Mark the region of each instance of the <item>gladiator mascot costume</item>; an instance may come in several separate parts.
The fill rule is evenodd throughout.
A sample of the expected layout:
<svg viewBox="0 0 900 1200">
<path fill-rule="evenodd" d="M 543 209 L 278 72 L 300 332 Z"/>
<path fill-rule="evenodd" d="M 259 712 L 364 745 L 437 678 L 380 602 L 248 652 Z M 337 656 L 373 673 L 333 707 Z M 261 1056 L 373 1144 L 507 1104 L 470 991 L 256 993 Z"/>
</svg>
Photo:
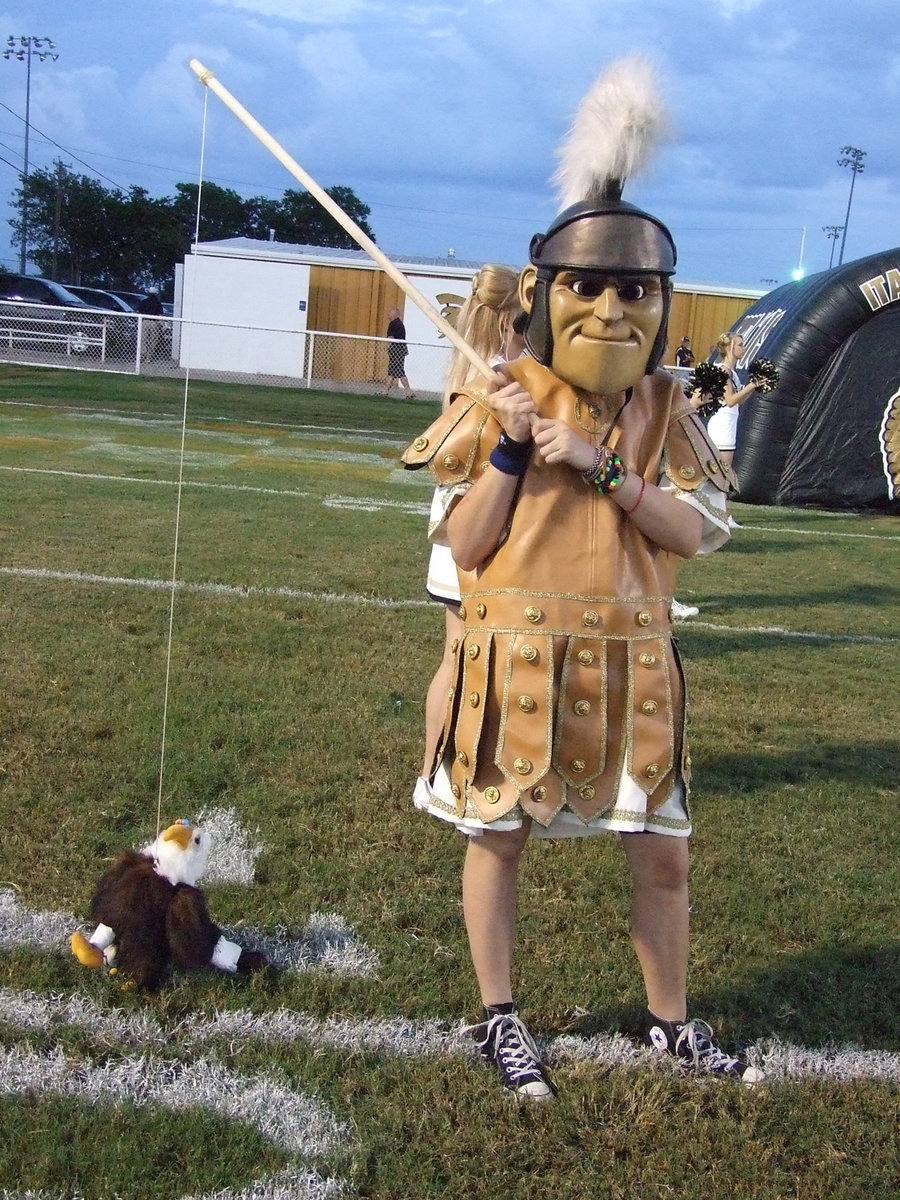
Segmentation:
<svg viewBox="0 0 900 1200">
<path fill-rule="evenodd" d="M 670 606 L 679 557 L 651 543 L 622 512 L 566 464 L 547 464 L 533 451 L 513 506 L 506 535 L 497 550 L 473 572 L 459 572 L 465 635 L 457 648 L 457 669 L 426 808 L 472 833 L 484 825 L 500 830 L 518 826 L 524 814 L 533 819 L 532 836 L 563 836 L 605 830 L 647 829 L 686 834 L 690 761 L 684 731 L 684 685 L 671 633 Z M 527 356 L 502 366 L 503 375 L 522 384 L 536 401 L 540 415 L 564 421 L 595 447 L 607 446 L 644 479 L 679 493 L 708 515 L 702 551 L 714 550 L 728 539 L 724 500 L 734 481 L 672 375 L 658 369 L 667 345 L 667 327 L 677 250 L 661 220 L 621 200 L 623 177 L 591 178 L 587 197 L 568 205 L 530 247 L 531 268 L 523 272 Z M 554 279 L 562 271 L 583 271 L 632 280 L 648 277 L 662 282 L 663 316 L 642 372 L 614 395 L 592 395 L 554 374 L 549 292 Z M 402 461 L 411 470 L 428 464 L 449 497 L 470 487 L 486 468 L 502 434 L 485 391 L 475 388 L 460 393 L 445 413 L 408 448 Z M 667 803 L 677 789 L 682 802 L 672 814 Z"/>
<path fill-rule="evenodd" d="M 633 882 L 632 937 L 648 991 L 643 1044 L 678 1059 L 683 1068 L 759 1082 L 762 1072 L 718 1048 L 711 1026 L 686 1014 L 689 759 L 683 677 L 672 636 L 670 610 L 679 554 L 709 553 L 729 539 L 726 500 L 734 481 L 673 376 L 658 368 L 665 352 L 676 252 L 671 234 L 658 218 L 622 200 L 623 181 L 639 166 L 660 115 L 651 86 L 643 90 L 640 59 L 607 72 L 583 101 L 561 158 L 562 210 L 545 233 L 534 237 L 520 283 L 527 354 L 501 367 L 499 377 L 463 389 L 440 418 L 407 449 L 403 462 L 411 470 L 429 465 L 437 479 L 447 515 L 429 534 L 452 547 L 458 568 L 465 633 L 455 650 L 455 672 L 436 758 L 415 789 L 415 804 L 468 834 L 462 905 L 483 1006 L 483 1021 L 468 1029 L 511 1093 L 541 1102 L 554 1096 L 537 1048 L 511 997 L 518 864 L 526 839 L 620 832 Z"/>
</svg>

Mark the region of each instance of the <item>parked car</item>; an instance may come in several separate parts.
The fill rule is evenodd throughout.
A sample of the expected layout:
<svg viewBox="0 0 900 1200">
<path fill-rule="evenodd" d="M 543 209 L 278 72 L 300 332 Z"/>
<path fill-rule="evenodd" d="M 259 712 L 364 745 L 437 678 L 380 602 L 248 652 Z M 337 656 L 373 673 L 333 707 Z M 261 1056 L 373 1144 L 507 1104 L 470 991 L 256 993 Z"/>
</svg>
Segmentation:
<svg viewBox="0 0 900 1200">
<path fill-rule="evenodd" d="M 93 307 L 118 312 L 135 312 L 136 308 L 116 293 L 109 290 L 90 286 L 67 284 L 65 289 L 77 296 Z"/>
<path fill-rule="evenodd" d="M 107 353 L 116 356 L 134 357 L 136 351 L 138 323 L 133 306 L 115 292 L 90 286 L 67 284 L 66 289 L 74 294 L 92 307 L 117 314 L 107 320 Z M 129 314 L 120 317 L 118 314 Z"/>
<path fill-rule="evenodd" d="M 137 311 L 139 303 L 146 298 L 146 293 L 111 288 L 106 290 L 123 300 L 128 304 L 133 311 Z"/>
<path fill-rule="evenodd" d="M 93 349 L 104 347 L 106 330 L 103 315 L 62 285 L 46 278 L 0 271 L 0 346 L 60 350 L 68 354 L 84 354 Z"/>
</svg>

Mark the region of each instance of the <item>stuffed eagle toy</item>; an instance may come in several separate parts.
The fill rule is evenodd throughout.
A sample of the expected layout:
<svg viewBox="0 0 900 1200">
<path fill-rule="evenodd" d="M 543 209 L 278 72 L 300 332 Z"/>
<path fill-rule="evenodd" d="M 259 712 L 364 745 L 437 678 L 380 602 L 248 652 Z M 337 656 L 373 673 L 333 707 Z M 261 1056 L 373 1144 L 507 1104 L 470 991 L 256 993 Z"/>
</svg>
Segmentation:
<svg viewBox="0 0 900 1200">
<path fill-rule="evenodd" d="M 206 866 L 209 850 L 209 835 L 184 819 L 176 821 L 141 851 L 125 850 L 99 881 L 90 906 L 90 917 L 99 924 L 88 940 L 78 931 L 71 936 L 71 949 L 81 964 L 96 968 L 106 963 L 146 990 L 155 990 L 171 965 L 187 970 L 210 966 L 233 973 L 256 970 L 268 966 L 265 956 L 228 940 L 209 917 L 204 896 L 196 885 Z"/>
</svg>

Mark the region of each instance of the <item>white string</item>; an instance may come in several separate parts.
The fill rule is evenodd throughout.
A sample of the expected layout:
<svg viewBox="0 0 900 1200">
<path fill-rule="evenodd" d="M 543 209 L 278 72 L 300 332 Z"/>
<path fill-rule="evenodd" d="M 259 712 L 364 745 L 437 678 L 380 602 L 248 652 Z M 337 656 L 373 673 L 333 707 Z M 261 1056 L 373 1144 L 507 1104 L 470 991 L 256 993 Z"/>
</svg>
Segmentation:
<svg viewBox="0 0 900 1200">
<path fill-rule="evenodd" d="M 176 493 L 176 506 L 166 656 L 156 820 L 156 838 L 160 835 L 166 756 L 167 728 L 171 670 L 175 601 L 177 586 L 177 575 L 186 434 L 191 359 L 189 342 L 196 288 L 195 281 L 191 289 L 191 311 L 187 322 L 181 322 L 181 336 L 188 342 L 187 351 L 183 356 L 186 364 L 184 380 L 184 389 L 178 474 Z M 204 101 L 194 236 L 194 245 L 199 244 L 200 211 L 204 171 L 209 91 L 204 87 Z M 182 313 L 186 307 L 182 303 Z"/>
</svg>

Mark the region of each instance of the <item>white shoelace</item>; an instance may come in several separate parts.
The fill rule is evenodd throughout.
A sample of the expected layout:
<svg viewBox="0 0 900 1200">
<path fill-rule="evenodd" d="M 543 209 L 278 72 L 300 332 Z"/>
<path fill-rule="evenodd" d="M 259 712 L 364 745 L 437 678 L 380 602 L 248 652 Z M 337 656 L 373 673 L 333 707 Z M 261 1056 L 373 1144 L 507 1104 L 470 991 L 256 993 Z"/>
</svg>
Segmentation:
<svg viewBox="0 0 900 1200">
<path fill-rule="evenodd" d="M 739 1065 L 739 1060 L 728 1055 L 715 1045 L 713 1031 L 710 1025 L 704 1021 L 695 1018 L 686 1024 L 678 1036 L 675 1046 L 675 1054 L 680 1054 L 684 1045 L 691 1052 L 695 1069 L 702 1065 L 708 1069 L 729 1068 Z"/>
</svg>

